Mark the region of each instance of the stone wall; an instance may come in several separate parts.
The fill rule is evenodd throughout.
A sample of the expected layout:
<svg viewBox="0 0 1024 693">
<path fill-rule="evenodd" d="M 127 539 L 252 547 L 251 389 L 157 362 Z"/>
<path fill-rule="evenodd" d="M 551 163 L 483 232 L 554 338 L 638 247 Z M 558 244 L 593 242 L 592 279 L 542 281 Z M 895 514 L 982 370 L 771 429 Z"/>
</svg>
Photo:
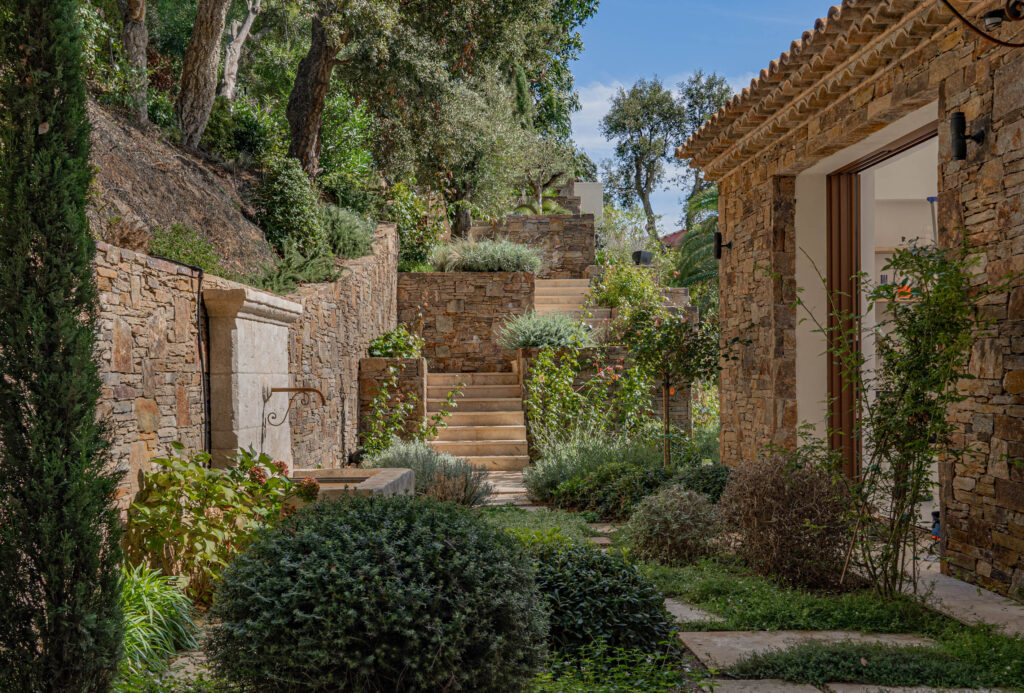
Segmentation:
<svg viewBox="0 0 1024 693">
<path fill-rule="evenodd" d="M 474 225 L 470 231 L 470 237 L 476 239 L 507 239 L 514 242 L 531 246 L 540 252 L 543 264 L 538 278 L 581 278 L 586 276 L 587 268 L 595 264 L 595 222 L 592 214 L 578 216 L 570 215 L 510 215 L 501 222 L 493 225 Z"/>
<path fill-rule="evenodd" d="M 326 407 L 320 407 L 319 402 L 293 408 L 291 415 L 293 455 L 297 466 L 306 468 L 343 466 L 358 445 L 358 422 L 359 362 L 373 339 L 395 327 L 397 311 L 396 296 L 398 244 L 397 233 L 393 225 L 379 227 L 374 243 L 374 254 L 345 262 L 347 272 L 337 283 L 304 285 L 286 298 L 303 305 L 303 314 L 290 328 L 290 370 L 295 387 L 317 387 L 326 398 Z"/>
<path fill-rule="evenodd" d="M 944 568 L 996 590 L 1018 594 L 1024 585 L 1024 419 L 1024 53 L 1002 48 L 968 33 L 935 3 L 905 0 L 903 10 L 875 18 L 877 23 L 861 41 L 840 41 L 835 34 L 864 32 L 856 11 L 843 11 L 802 40 L 854 52 L 854 57 L 813 62 L 797 77 L 773 77 L 804 58 L 787 57 L 761 78 L 812 84 L 764 100 L 780 110 L 765 113 L 754 103 L 739 135 L 708 134 L 708 172 L 720 181 L 721 230 L 733 247 L 725 252 L 720 273 L 723 337 L 751 340 L 738 350 L 739 360 L 725 363 L 721 379 L 723 460 L 732 465 L 751 458 L 769 442 L 792 443 L 796 438 L 794 292 L 794 176 L 820 161 L 930 103 L 938 101 L 940 244 L 953 247 L 965 236 L 980 260 L 978 284 L 999 285 L 1007 274 L 1015 276 L 1008 291 L 988 298 L 984 310 L 996 323 L 976 344 L 969 369 L 974 378 L 960 385 L 968 399 L 950 412 L 960 429 L 959 441 L 971 446 L 975 454 L 967 461 L 941 463 L 940 472 L 946 559 Z M 969 144 L 967 161 L 951 161 L 948 119 L 953 111 L 965 112 L 970 133 L 984 126 L 987 137 L 982 145 Z M 1002 38 L 1024 39 L 1024 26 L 1003 24 Z"/>
<path fill-rule="evenodd" d="M 510 372 L 517 353 L 501 348 L 497 342 L 503 323 L 513 316 L 524 314 L 534 308 L 534 275 L 527 273 L 493 272 L 432 272 L 428 273 L 399 273 L 398 278 L 398 320 L 422 335 L 425 343 L 422 353 L 432 371 L 452 373 L 463 372 Z"/>
<path fill-rule="evenodd" d="M 359 434 L 363 435 L 366 430 L 372 402 L 378 393 L 380 386 L 391 374 L 391 370 L 395 370 L 396 385 L 391 394 L 392 400 L 398 392 L 413 405 L 406 418 L 406 432 L 411 436 L 426 418 L 427 380 L 427 363 L 425 358 L 408 359 L 370 357 L 359 360 Z"/>
<path fill-rule="evenodd" d="M 204 403 L 204 366 L 206 354 L 205 314 L 197 325 L 198 274 L 187 268 L 99 242 L 95 262 L 95 273 L 100 293 L 97 352 L 103 386 L 98 412 L 110 428 L 111 456 L 119 469 L 127 473 L 118 494 L 124 504 L 138 491 L 140 476 L 151 458 L 168 454 L 172 442 L 180 442 L 192 451 L 206 446 L 206 413 Z M 210 287 L 212 279 L 208 277 L 203 286 Z"/>
<path fill-rule="evenodd" d="M 190 452 L 207 447 L 207 418 L 204 403 L 204 372 L 208 372 L 208 319 L 203 310 L 197 330 L 198 273 L 175 264 L 99 242 L 94 267 L 100 293 L 97 351 L 103 387 L 98 413 L 110 424 L 113 460 L 127 475 L 119 493 L 124 503 L 137 492 L 140 473 L 149 469 L 149 459 L 169 454 L 171 442 L 182 442 Z M 307 285 L 286 298 L 303 305 L 303 316 L 289 328 L 290 375 L 293 386 L 320 388 L 327 400 L 326 408 L 314 400 L 309 406 L 299 405 L 291 414 L 292 449 L 296 465 L 311 467 L 339 465 L 356 447 L 358 418 L 358 364 L 372 338 L 396 326 L 397 235 L 393 227 L 380 227 L 374 245 L 375 255 L 345 262 L 350 271 L 338 283 Z M 202 288 L 245 288 L 239 284 L 206 274 Z"/>
</svg>

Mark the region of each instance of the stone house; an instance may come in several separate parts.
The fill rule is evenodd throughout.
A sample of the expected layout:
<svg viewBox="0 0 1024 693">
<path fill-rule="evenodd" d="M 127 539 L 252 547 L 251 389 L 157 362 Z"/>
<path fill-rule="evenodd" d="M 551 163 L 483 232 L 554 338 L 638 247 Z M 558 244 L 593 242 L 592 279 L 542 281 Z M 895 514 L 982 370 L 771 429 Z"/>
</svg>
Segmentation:
<svg viewBox="0 0 1024 693">
<path fill-rule="evenodd" d="M 950 413 L 965 441 L 978 453 L 969 463 L 942 462 L 938 471 L 946 570 L 1001 592 L 1020 595 L 1024 584 L 1024 464 L 1024 416 L 1024 49 L 1000 45 L 973 32 L 939 0 L 844 0 L 795 42 L 676 152 L 720 185 L 720 229 L 726 243 L 720 267 L 721 317 L 724 336 L 750 340 L 722 371 L 722 455 L 729 465 L 755 459 L 767 443 L 794 445 L 801 422 L 823 426 L 826 403 L 832 400 L 833 425 L 850 431 L 854 407 L 827 355 L 824 340 L 793 306 L 797 291 L 819 319 L 826 320 L 826 291 L 849 292 L 857 271 L 883 282 L 882 267 L 895 248 L 913 238 L 950 247 L 965 238 L 980 260 L 977 283 L 998 284 L 1007 273 L 1016 275 L 1011 290 L 993 297 L 984 307 L 995 326 L 976 343 L 970 365 L 974 379 L 961 384 L 967 399 Z M 951 115 L 964 113 L 967 134 L 984 131 L 983 141 L 966 140 L 966 157 L 953 157 Z M 984 13 L 1004 7 L 1004 1 L 949 0 L 979 28 Z M 990 32 L 1006 43 L 1024 43 L 1024 21 L 1005 21 Z M 836 436 L 832 442 L 844 452 L 849 473 L 855 463 L 855 441 Z"/>
</svg>

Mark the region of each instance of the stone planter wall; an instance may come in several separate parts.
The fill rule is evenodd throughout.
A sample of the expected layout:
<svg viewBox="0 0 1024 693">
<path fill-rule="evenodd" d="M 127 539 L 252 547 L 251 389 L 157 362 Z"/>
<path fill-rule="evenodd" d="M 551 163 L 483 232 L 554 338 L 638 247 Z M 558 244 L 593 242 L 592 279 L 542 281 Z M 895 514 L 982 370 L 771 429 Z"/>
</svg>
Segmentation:
<svg viewBox="0 0 1024 693">
<path fill-rule="evenodd" d="M 371 404 L 378 392 L 381 384 L 389 375 L 389 369 L 395 368 L 397 380 L 395 389 L 391 392 L 391 396 L 400 393 L 413 402 L 413 407 L 406 419 L 406 432 L 412 434 L 426 417 L 427 382 L 427 361 L 423 358 L 408 359 L 367 357 L 360 360 L 359 366 L 358 418 L 360 436 L 366 431 L 367 418 L 371 410 Z"/>
<path fill-rule="evenodd" d="M 470 237 L 477 239 L 507 239 L 513 242 L 531 246 L 540 252 L 543 264 L 538 278 L 585 278 L 589 267 L 596 262 L 596 249 L 595 220 L 592 214 L 581 215 L 511 215 L 495 225 L 474 225 L 470 231 Z"/>
<path fill-rule="evenodd" d="M 510 372 L 517 353 L 500 348 L 497 341 L 502 326 L 509 317 L 523 314 L 534 308 L 534 275 L 527 273 L 493 272 L 400 273 L 398 280 L 398 320 L 421 334 L 425 341 L 423 353 L 431 370 L 438 372 Z"/>
</svg>

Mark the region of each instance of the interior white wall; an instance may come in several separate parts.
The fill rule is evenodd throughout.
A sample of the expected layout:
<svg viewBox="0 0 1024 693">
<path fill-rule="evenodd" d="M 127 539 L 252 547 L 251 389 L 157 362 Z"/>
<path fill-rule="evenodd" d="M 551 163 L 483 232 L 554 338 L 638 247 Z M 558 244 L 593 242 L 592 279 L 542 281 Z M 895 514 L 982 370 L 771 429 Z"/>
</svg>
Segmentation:
<svg viewBox="0 0 1024 693">
<path fill-rule="evenodd" d="M 808 318 L 808 312 L 823 324 L 827 323 L 827 304 L 823 279 L 826 270 L 827 220 L 826 179 L 829 174 L 880 149 L 886 145 L 935 121 L 938 116 L 938 103 L 932 103 L 910 114 L 855 144 L 821 161 L 796 177 L 795 233 L 797 250 L 796 267 L 796 282 L 806 308 L 798 308 L 796 332 L 796 380 L 798 421 L 814 425 L 820 435 L 824 434 L 827 392 L 827 375 L 826 346 L 824 336 L 816 332 L 814 321 Z M 932 164 L 937 168 L 937 152 Z"/>
</svg>

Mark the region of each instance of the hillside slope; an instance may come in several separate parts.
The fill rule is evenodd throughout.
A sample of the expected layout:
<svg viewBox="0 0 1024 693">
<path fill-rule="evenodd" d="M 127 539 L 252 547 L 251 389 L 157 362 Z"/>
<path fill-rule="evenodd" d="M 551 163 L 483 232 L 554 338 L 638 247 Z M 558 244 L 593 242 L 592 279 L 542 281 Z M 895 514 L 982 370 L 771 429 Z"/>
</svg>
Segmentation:
<svg viewBox="0 0 1024 693">
<path fill-rule="evenodd" d="M 140 130 L 115 114 L 90 102 L 88 112 L 91 127 L 91 160 L 96 170 L 88 214 L 94 233 L 103 240 L 129 249 L 145 251 L 152 229 L 182 224 L 202 232 L 214 243 L 227 265 L 237 270 L 251 269 L 273 260 L 273 254 L 261 230 L 247 218 L 246 190 L 255 180 L 249 173 L 231 171 L 202 159 L 165 141 L 156 129 Z"/>
</svg>

